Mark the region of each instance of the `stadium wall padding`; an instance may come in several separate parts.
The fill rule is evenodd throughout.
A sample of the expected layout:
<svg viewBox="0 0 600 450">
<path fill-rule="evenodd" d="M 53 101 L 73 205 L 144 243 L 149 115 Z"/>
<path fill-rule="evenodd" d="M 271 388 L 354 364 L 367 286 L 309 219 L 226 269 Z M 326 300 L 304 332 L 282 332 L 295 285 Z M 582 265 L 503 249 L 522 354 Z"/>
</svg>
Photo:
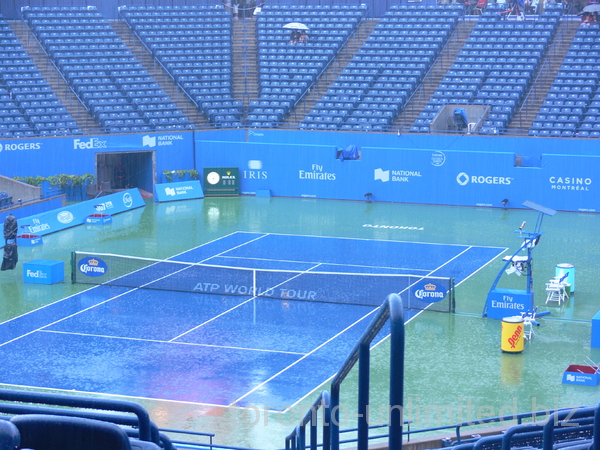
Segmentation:
<svg viewBox="0 0 600 450">
<path fill-rule="evenodd" d="M 588 139 L 523 138 L 458 135 L 410 135 L 239 129 L 178 133 L 161 133 L 33 139 L 5 140 L 0 142 L 0 167 L 4 176 L 48 176 L 63 173 L 74 174 L 95 173 L 96 153 L 149 151 L 154 152 L 155 167 L 139 168 L 152 173 L 156 183 L 164 182 L 163 170 L 196 170 L 203 174 L 204 167 L 239 167 L 242 194 L 255 195 L 258 190 L 270 190 L 274 196 L 435 204 L 466 206 L 502 207 L 505 199 L 507 207 L 520 208 L 526 199 L 556 210 L 600 212 L 600 198 L 596 186 L 600 172 L 600 156 L 596 155 L 599 141 Z M 343 162 L 336 158 L 337 150 L 356 144 L 360 150 L 360 160 Z M 523 160 L 536 163 L 521 164 Z"/>
</svg>

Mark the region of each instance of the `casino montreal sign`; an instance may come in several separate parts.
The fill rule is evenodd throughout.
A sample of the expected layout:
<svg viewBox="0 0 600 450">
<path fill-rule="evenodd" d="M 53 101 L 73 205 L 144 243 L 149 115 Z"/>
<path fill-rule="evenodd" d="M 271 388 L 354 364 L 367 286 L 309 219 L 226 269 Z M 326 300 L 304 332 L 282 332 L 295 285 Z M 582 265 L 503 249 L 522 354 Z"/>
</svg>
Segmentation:
<svg viewBox="0 0 600 450">
<path fill-rule="evenodd" d="M 577 190 L 588 191 L 589 187 L 592 183 L 592 178 L 572 177 L 562 177 L 552 176 L 548 179 L 551 185 L 551 189 L 564 190 Z"/>
</svg>

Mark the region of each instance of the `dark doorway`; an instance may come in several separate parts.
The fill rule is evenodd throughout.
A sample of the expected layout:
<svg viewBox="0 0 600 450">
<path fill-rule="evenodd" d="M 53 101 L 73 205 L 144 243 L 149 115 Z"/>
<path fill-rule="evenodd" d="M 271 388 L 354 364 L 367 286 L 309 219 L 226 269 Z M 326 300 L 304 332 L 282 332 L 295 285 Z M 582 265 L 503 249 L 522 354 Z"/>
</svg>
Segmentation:
<svg viewBox="0 0 600 450">
<path fill-rule="evenodd" d="M 138 152 L 96 153 L 96 173 L 98 184 L 105 193 L 132 188 L 138 188 L 149 193 L 153 193 L 153 186 L 155 182 L 155 156 L 154 152 L 148 151 Z"/>
</svg>

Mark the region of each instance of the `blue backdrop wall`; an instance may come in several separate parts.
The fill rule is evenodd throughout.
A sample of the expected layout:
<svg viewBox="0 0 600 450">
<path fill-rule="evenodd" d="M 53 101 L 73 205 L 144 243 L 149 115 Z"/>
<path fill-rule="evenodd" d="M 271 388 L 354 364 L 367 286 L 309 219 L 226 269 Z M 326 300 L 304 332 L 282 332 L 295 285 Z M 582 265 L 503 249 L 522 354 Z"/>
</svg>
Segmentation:
<svg viewBox="0 0 600 450">
<path fill-rule="evenodd" d="M 97 173 L 96 161 L 99 153 L 132 152 L 149 152 L 153 154 L 152 163 L 139 168 L 140 178 L 153 183 L 165 183 L 164 171 L 197 169 L 201 174 L 205 167 L 239 167 L 242 194 L 253 195 L 260 190 L 269 190 L 273 196 L 282 196 L 356 200 L 364 200 L 367 193 L 376 201 L 501 207 L 506 199 L 508 207 L 520 207 L 526 199 L 557 210 L 595 212 L 600 211 L 600 196 L 596 187 L 600 170 L 600 159 L 597 141 L 580 139 L 488 137 L 461 135 L 408 135 L 239 129 L 198 132 L 92 136 L 0 141 L 0 173 L 6 176 L 48 176 L 63 173 L 72 174 Z M 360 159 L 342 161 L 336 157 L 338 151 L 351 145 L 358 146 Z M 152 191 L 152 186 L 143 185 L 138 187 Z"/>
<path fill-rule="evenodd" d="M 595 187 L 600 161 L 594 141 L 571 139 L 547 139 L 442 135 L 437 136 L 339 133 L 315 133 L 247 130 L 247 142 L 243 146 L 236 142 L 207 139 L 209 135 L 197 134 L 197 157 L 200 167 L 231 166 L 241 168 L 242 193 L 253 194 L 258 190 L 268 189 L 276 196 L 364 200 L 367 193 L 375 201 L 502 207 L 505 199 L 508 207 L 520 207 L 526 199 L 558 210 L 600 212 L 600 197 Z M 360 150 L 360 160 L 343 162 L 336 158 L 337 150 L 356 144 Z"/>
</svg>

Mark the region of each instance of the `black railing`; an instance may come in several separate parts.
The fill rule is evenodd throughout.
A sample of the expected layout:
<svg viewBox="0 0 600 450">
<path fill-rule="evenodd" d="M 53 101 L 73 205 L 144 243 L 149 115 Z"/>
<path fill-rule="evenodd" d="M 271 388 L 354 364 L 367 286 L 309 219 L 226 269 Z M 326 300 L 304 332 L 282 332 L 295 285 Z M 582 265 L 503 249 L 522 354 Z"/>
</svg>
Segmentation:
<svg viewBox="0 0 600 450">
<path fill-rule="evenodd" d="M 390 294 L 376 312 L 371 323 L 345 361 L 331 383 L 330 394 L 326 391 L 320 395 L 301 422 L 286 439 L 286 450 L 300 450 L 306 448 L 305 437 L 305 426 L 311 423 L 310 448 L 314 450 L 320 445 L 326 450 L 339 450 L 340 446 L 339 412 L 340 406 L 340 390 L 342 383 L 353 367 L 358 363 L 358 394 L 357 433 L 356 446 L 358 450 L 367 450 L 369 438 L 368 414 L 370 381 L 370 345 L 385 324 L 390 321 L 390 369 L 389 405 L 388 446 L 389 450 L 399 450 L 402 446 L 403 422 L 404 346 L 404 318 L 402 302 L 398 294 Z M 323 409 L 321 445 L 317 441 L 317 428 L 315 424 L 318 409 Z"/>
</svg>

